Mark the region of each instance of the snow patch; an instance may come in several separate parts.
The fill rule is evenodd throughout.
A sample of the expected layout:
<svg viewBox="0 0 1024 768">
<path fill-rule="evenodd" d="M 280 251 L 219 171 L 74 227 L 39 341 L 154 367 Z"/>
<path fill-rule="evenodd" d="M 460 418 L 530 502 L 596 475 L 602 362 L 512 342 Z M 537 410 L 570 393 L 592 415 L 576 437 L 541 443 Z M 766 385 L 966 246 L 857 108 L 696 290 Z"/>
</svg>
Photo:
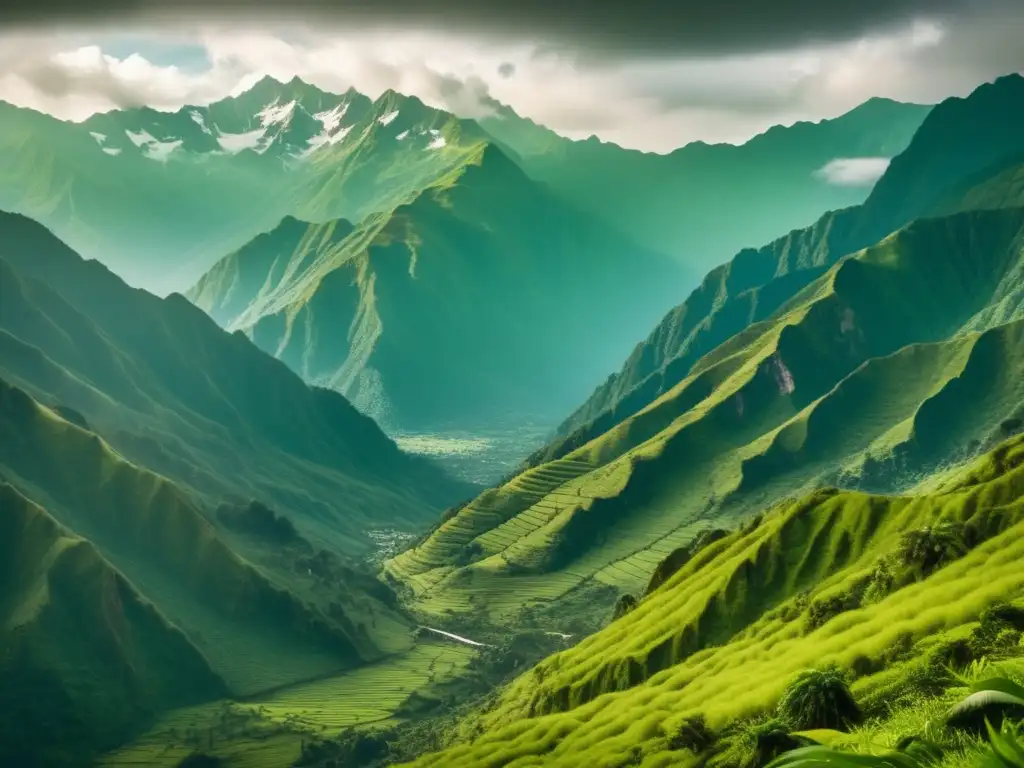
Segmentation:
<svg viewBox="0 0 1024 768">
<path fill-rule="evenodd" d="M 105 140 L 108 137 L 104 134 L 96 132 L 90 132 L 90 134 L 98 143 L 102 145 Z"/>
<path fill-rule="evenodd" d="M 397 118 L 399 111 L 395 110 L 379 117 L 377 121 L 379 123 L 383 126 L 387 126 Z"/>
<path fill-rule="evenodd" d="M 314 118 L 323 124 L 324 134 L 329 135 L 333 134 L 338 128 L 341 122 L 348 110 L 349 104 L 345 103 L 332 110 L 325 111 L 315 114 Z"/>
<path fill-rule="evenodd" d="M 287 122 L 296 106 L 297 102 L 293 100 L 287 104 L 281 105 L 276 101 L 272 104 L 268 105 L 257 115 L 265 128 L 275 124 L 279 124 Z"/>
<path fill-rule="evenodd" d="M 192 110 L 190 113 L 192 120 L 201 128 L 203 132 L 209 135 L 213 135 L 209 127 L 205 124 L 205 120 L 202 114 L 197 110 Z"/>
<path fill-rule="evenodd" d="M 255 130 L 239 134 L 220 134 L 217 138 L 217 140 L 223 150 L 232 153 L 238 153 L 247 149 L 256 149 L 265 136 L 266 132 L 266 128 L 260 128 Z"/>
<path fill-rule="evenodd" d="M 183 142 L 179 139 L 174 141 L 164 142 L 155 142 L 146 146 L 144 152 L 148 158 L 161 162 L 166 162 L 169 157 Z"/>
<path fill-rule="evenodd" d="M 446 146 L 446 139 L 442 136 L 437 136 L 427 145 L 426 149 L 438 149 L 442 148 Z"/>
<path fill-rule="evenodd" d="M 130 130 L 126 129 L 125 133 L 135 146 L 140 147 L 140 148 L 150 144 L 156 143 L 156 139 L 145 130 L 136 133 Z"/>
<path fill-rule="evenodd" d="M 407 138 L 410 134 L 410 130 L 408 129 L 395 136 L 396 140 L 401 141 Z"/>
<path fill-rule="evenodd" d="M 354 126 L 349 125 L 344 127 L 332 134 L 326 131 L 309 139 L 307 145 L 307 149 L 300 153 L 298 157 L 305 157 L 314 152 L 322 147 L 335 145 L 341 141 L 347 136 Z"/>
<path fill-rule="evenodd" d="M 105 153 L 112 156 L 116 156 L 122 153 L 122 149 L 118 148 L 105 147 L 101 150 Z"/>
</svg>

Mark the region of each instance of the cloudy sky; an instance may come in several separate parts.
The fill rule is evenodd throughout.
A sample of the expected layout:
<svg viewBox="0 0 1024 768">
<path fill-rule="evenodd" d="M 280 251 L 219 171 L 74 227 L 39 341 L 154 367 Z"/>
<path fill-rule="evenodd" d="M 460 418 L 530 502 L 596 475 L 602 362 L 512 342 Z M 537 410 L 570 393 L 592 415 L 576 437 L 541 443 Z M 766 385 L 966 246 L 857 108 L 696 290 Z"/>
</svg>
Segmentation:
<svg viewBox="0 0 1024 768">
<path fill-rule="evenodd" d="M 389 87 L 470 117 L 486 111 L 494 98 L 569 137 L 584 138 L 592 134 L 631 147 L 664 152 L 693 140 L 740 142 L 774 124 L 836 116 L 875 95 L 926 103 L 965 93 L 998 75 L 1024 70 L 1024 0 L 771 0 L 591 0 L 308 0 L 249 2 L 238 0 L 100 0 L 9 0 L 0 11 L 0 99 L 78 120 L 96 111 L 146 104 L 162 110 L 205 103 L 242 90 L 266 73 L 285 81 L 296 75 L 325 89 L 339 91 L 352 86 L 374 98 Z"/>
</svg>

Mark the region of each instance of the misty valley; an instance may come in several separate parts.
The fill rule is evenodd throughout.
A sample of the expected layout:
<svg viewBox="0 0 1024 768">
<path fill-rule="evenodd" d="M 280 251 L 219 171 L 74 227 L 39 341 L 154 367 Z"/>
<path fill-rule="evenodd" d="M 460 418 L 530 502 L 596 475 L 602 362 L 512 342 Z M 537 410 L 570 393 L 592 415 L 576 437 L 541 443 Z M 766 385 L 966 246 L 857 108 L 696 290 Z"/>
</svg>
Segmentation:
<svg viewBox="0 0 1024 768">
<path fill-rule="evenodd" d="M 170 105 L 129 96 L 155 66 L 171 85 L 207 75 L 189 56 L 203 48 L 184 32 L 143 53 L 117 54 L 114 36 L 32 68 L 0 59 L 0 759 L 2 768 L 384 768 L 627 768 L 1024 768 L 1024 76 L 1010 72 L 920 102 L 873 95 L 815 120 L 781 118 L 739 141 L 687 141 L 668 152 L 643 151 L 540 122 L 489 94 L 481 79 L 442 77 L 431 99 L 428 61 L 400 88 L 329 88 L 315 73 L 347 60 L 366 77 L 396 68 L 339 45 L 290 79 L 241 68 L 245 51 L 207 45 L 203 67 L 232 75 L 233 90 L 210 86 Z M 714 74 L 685 83 L 689 122 L 714 136 Z M 69 118 L 59 110 L 101 90 L 115 105 Z M 504 62 L 493 76 L 515 93 L 527 65 Z M 38 41 L 31 23 L 3 46 L 25 57 Z M 252 36 L 269 59 L 295 43 Z M 572 119 L 603 130 L 600 113 L 577 111 Z M 743 116 L 769 110 L 750 89 Z M 915 47 L 941 46 L 916 26 Z M 586 51 L 607 53 L 595 26 Z"/>
</svg>

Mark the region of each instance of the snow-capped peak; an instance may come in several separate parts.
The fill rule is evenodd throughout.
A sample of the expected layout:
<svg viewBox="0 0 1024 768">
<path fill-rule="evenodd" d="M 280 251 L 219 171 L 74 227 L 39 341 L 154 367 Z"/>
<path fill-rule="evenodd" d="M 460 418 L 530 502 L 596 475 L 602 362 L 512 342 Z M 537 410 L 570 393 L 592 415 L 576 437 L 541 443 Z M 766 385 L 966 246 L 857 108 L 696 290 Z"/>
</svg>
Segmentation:
<svg viewBox="0 0 1024 768">
<path fill-rule="evenodd" d="M 97 132 L 92 132 L 91 130 L 90 134 L 97 142 L 98 144 L 102 145 L 107 137 L 105 134 Z"/>
<path fill-rule="evenodd" d="M 410 134 L 410 130 L 408 129 L 395 136 L 396 140 L 401 141 L 407 138 Z"/>
<path fill-rule="evenodd" d="M 445 137 L 438 135 L 427 145 L 426 149 L 439 149 L 445 147 L 447 143 Z"/>
<path fill-rule="evenodd" d="M 398 109 L 393 111 L 379 117 L 377 121 L 383 126 L 387 126 L 396 119 L 399 113 Z"/>
</svg>

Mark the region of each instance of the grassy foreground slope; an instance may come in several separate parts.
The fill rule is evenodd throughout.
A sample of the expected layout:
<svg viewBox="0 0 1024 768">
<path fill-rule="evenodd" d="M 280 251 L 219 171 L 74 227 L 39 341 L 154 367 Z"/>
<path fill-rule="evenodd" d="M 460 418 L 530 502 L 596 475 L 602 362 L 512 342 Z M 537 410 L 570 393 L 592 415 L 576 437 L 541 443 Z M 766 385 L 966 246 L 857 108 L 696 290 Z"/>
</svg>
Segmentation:
<svg viewBox="0 0 1024 768">
<path fill-rule="evenodd" d="M 765 320 L 839 259 L 876 242 L 918 217 L 969 210 L 1019 206 L 1022 200 L 1016 180 L 1024 143 L 1017 127 L 1024 112 L 1024 77 L 1012 75 L 982 86 L 965 99 L 948 99 L 931 111 L 904 152 L 896 157 L 862 206 L 827 213 L 812 226 L 795 231 L 763 247 L 742 249 L 732 260 L 710 271 L 699 288 L 666 316 L 645 341 L 638 345 L 619 371 L 607 379 L 558 429 L 561 436 L 570 438 L 568 445 L 579 445 L 644 407 L 685 377 L 698 359 L 749 325 Z M 537 457 L 550 459 L 560 448 L 556 443 Z"/>
<path fill-rule="evenodd" d="M 1005 442 L 926 492 L 891 497 L 825 488 L 800 499 L 782 502 L 756 521 L 700 549 L 625 616 L 573 648 L 554 655 L 517 679 L 491 709 L 463 729 L 475 740 L 417 760 L 414 765 L 483 768 L 502 766 L 721 766 L 747 764 L 676 737 L 687 718 L 703 716 L 711 729 L 727 738 L 741 738 L 742 725 L 771 714 L 785 688 L 805 669 L 833 664 L 855 677 L 853 691 L 868 716 L 886 722 L 900 707 L 895 692 L 906 694 L 927 681 L 926 656 L 940 660 L 963 646 L 968 660 L 977 648 L 996 653 L 1000 643 L 1018 643 L 1019 633 L 990 638 L 986 608 L 1021 597 L 1024 586 L 1024 437 Z M 911 542 L 946 529 L 957 531 L 962 548 L 933 560 Z M 889 747 L 901 736 L 922 734 L 896 732 Z"/>
<path fill-rule="evenodd" d="M 416 592 L 418 608 L 432 614 L 487 612 L 503 621 L 530 603 L 559 599 L 578 586 L 596 582 L 634 593 L 641 591 L 660 560 L 704 530 L 744 519 L 773 501 L 825 482 L 889 491 L 998 440 L 1020 418 L 1024 386 L 1024 315 L 1021 311 L 1024 209 L 967 213 L 918 222 L 837 264 L 783 305 L 770 320 L 753 325 L 700 359 L 688 376 L 641 411 L 560 458 L 529 469 L 449 515 L 430 535 L 386 564 L 387 572 Z M 994 315 L 1011 322 L 981 330 Z M 991 314 L 994 306 L 1017 309 Z"/>
<path fill-rule="evenodd" d="M 0 654 L 0 697 L 5 715 L 0 722 L 0 762 L 7 766 L 87 764 L 97 751 L 114 745 L 131 735 L 136 723 L 158 711 L 225 695 L 226 687 L 202 655 L 178 629 L 169 624 L 93 546 L 57 523 L 47 512 L 4 483 L 0 485 Z"/>
<path fill-rule="evenodd" d="M 527 415 L 552 422 L 581 398 L 593 382 L 626 353 L 634 336 L 653 323 L 687 280 L 687 272 L 672 260 L 642 248 L 608 230 L 600 221 L 574 211 L 529 178 L 498 149 L 481 141 L 469 144 L 453 139 L 443 147 L 416 154 L 448 153 L 461 161 L 425 191 L 354 227 L 344 221 L 308 225 L 292 219 L 221 261 L 189 292 L 189 297 L 231 331 L 242 331 L 310 381 L 333 387 L 386 424 L 411 431 L 444 426 L 477 427 Z M 415 171 L 417 164 L 402 161 L 400 166 Z"/>
</svg>

